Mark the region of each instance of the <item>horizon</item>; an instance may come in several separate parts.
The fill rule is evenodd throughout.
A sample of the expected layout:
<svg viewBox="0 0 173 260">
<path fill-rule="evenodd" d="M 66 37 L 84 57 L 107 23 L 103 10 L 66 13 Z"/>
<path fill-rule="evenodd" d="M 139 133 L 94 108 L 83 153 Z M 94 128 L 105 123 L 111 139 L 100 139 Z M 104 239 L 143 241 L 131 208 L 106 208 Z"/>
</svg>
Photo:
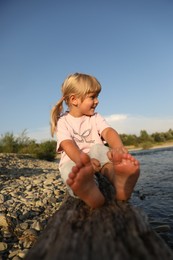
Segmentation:
<svg viewBox="0 0 173 260">
<path fill-rule="evenodd" d="M 28 135 L 27 129 L 24 129 L 23 131 L 17 134 L 14 134 L 13 131 L 11 132 L 8 131 L 2 134 L 1 133 L 0 139 L 2 139 L 5 135 L 10 134 L 11 134 L 16 138 L 21 137 L 23 135 L 25 137 L 29 138 L 29 140 L 32 140 L 36 142 L 36 143 L 40 143 L 48 141 L 56 141 L 56 138 L 55 137 L 51 137 L 51 136 L 50 134 L 50 138 L 36 139 L 34 138 L 35 134 L 35 132 L 32 138 L 32 134 L 30 135 Z M 121 135 L 133 135 L 137 137 L 137 138 L 140 137 L 142 131 L 145 131 L 149 136 L 153 136 L 151 135 L 158 133 L 160 134 L 169 132 L 170 130 L 173 131 L 172 127 L 171 129 L 170 127 L 167 131 L 159 132 L 157 131 L 149 133 L 147 130 L 143 129 L 142 128 L 138 134 L 128 133 L 130 134 L 123 132 L 125 133 L 118 133 Z"/>
</svg>

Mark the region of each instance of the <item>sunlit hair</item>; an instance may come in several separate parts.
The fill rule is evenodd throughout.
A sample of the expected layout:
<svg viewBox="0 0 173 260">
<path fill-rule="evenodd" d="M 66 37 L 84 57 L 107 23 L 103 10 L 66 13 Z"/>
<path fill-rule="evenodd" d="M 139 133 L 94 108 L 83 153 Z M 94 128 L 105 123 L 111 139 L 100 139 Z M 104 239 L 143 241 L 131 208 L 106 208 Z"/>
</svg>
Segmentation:
<svg viewBox="0 0 173 260">
<path fill-rule="evenodd" d="M 71 95 L 75 94 L 76 96 L 82 100 L 90 93 L 94 93 L 99 94 L 101 90 L 101 86 L 98 80 L 94 77 L 90 75 L 80 73 L 76 73 L 68 76 L 63 83 L 61 88 L 62 96 L 62 97 L 52 109 L 51 112 L 51 135 L 53 136 L 56 130 L 57 122 L 63 112 L 63 102 L 64 100 L 67 106 L 71 105 L 69 103 Z"/>
</svg>

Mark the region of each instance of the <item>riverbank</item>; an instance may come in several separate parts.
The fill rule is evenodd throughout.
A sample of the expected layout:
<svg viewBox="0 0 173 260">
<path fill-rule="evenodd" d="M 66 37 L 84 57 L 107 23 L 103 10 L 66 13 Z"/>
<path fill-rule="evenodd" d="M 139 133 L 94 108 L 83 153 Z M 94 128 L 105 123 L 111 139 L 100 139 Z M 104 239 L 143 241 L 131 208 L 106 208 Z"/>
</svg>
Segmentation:
<svg viewBox="0 0 173 260">
<path fill-rule="evenodd" d="M 65 196 L 66 190 L 65 186 L 62 182 L 59 172 L 57 162 L 50 162 L 42 160 L 38 160 L 24 155 L 12 154 L 0 154 L 0 191 L 1 189 L 0 198 L 0 259 L 11 259 L 16 260 L 23 259 L 27 253 L 29 249 L 35 242 L 42 231 L 46 226 L 50 218 L 57 210 L 60 206 Z"/>
<path fill-rule="evenodd" d="M 169 142 L 165 142 L 160 144 L 154 144 L 152 147 L 148 148 L 149 150 L 152 149 L 157 149 L 164 148 L 173 147 L 173 141 Z M 126 146 L 126 148 L 130 151 L 132 151 L 145 150 L 141 147 L 136 147 L 132 145 L 130 146 Z"/>
</svg>

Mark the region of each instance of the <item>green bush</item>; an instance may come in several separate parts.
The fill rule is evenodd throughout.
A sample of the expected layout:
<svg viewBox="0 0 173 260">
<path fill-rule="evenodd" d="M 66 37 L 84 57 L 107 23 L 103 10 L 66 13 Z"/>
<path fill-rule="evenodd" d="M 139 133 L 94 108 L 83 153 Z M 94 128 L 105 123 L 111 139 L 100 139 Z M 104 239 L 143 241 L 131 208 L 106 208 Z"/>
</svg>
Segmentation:
<svg viewBox="0 0 173 260">
<path fill-rule="evenodd" d="M 35 156 L 37 159 L 41 159 L 45 160 L 52 161 L 55 159 L 56 155 L 56 141 L 45 141 L 47 142 L 42 142 L 37 148 L 35 152 Z"/>
<path fill-rule="evenodd" d="M 13 134 L 14 133 L 11 133 L 7 132 L 6 134 L 2 135 L 1 139 L 0 140 L 0 151 L 4 153 L 17 153 L 18 151 L 18 146 L 17 141 Z"/>
<path fill-rule="evenodd" d="M 136 135 L 132 135 L 120 134 L 121 139 L 123 143 L 123 144 L 128 146 L 129 145 L 137 145 L 138 141 L 138 139 Z"/>
<path fill-rule="evenodd" d="M 36 152 L 39 146 L 36 142 L 32 140 L 33 141 L 29 141 L 31 142 L 25 146 L 20 147 L 19 153 L 22 154 L 28 154 L 32 155 L 36 154 Z"/>
<path fill-rule="evenodd" d="M 142 149 L 145 150 L 149 149 L 153 147 L 153 143 L 149 141 L 147 142 L 141 143 Z"/>
</svg>

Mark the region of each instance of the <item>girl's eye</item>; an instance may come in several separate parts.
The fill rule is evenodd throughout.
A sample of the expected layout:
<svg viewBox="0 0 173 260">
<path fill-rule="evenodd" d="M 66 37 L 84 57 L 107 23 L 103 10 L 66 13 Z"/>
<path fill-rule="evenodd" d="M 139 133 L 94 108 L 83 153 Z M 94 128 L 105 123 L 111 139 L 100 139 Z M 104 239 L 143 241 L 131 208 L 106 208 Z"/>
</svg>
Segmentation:
<svg viewBox="0 0 173 260">
<path fill-rule="evenodd" d="M 90 99 L 93 99 L 98 98 L 96 97 L 98 96 L 94 95 L 90 97 L 92 98 Z"/>
<path fill-rule="evenodd" d="M 89 95 L 88 97 L 93 100 L 99 97 L 97 96 L 99 95 L 92 94 L 94 95 Z"/>
</svg>

